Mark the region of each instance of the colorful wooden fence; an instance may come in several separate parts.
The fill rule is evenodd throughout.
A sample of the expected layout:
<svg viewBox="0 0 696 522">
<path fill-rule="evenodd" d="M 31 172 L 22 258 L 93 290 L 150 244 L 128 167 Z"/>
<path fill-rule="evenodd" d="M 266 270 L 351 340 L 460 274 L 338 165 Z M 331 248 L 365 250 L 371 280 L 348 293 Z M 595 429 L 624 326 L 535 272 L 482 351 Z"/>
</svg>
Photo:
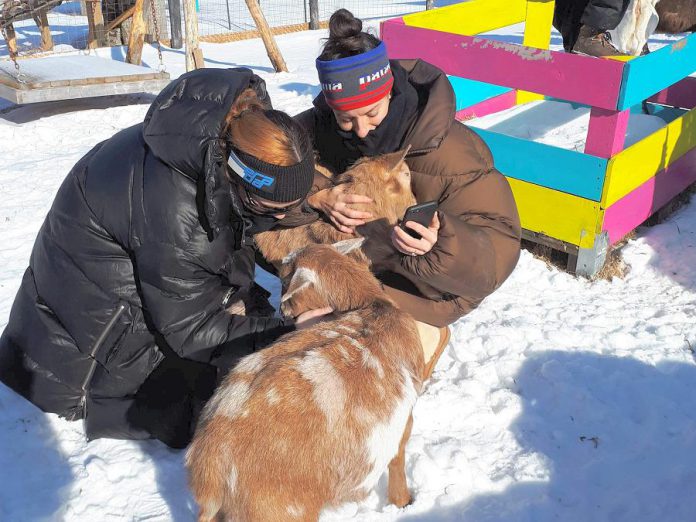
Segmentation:
<svg viewBox="0 0 696 522">
<path fill-rule="evenodd" d="M 554 1 L 532 0 L 471 0 L 464 3 L 382 22 L 381 33 L 392 58 L 420 58 L 436 65 L 449 74 L 457 97 L 458 117 L 463 120 L 497 112 L 534 99 L 552 98 L 590 107 L 590 121 L 584 154 L 490 131 L 473 128 L 490 146 L 499 169 L 509 178 L 527 236 L 569 252 L 576 272 L 592 276 L 603 264 L 607 246 L 616 243 L 696 179 L 696 78 L 688 76 L 696 71 L 696 33 L 644 56 L 625 60 L 603 59 L 548 50 Z M 677 107 L 658 114 L 665 119 L 665 126 L 629 147 L 623 147 L 631 110 L 639 110 L 646 99 L 657 113 L 665 106 Z M 525 21 L 523 45 L 498 41 L 477 34 Z"/>
</svg>

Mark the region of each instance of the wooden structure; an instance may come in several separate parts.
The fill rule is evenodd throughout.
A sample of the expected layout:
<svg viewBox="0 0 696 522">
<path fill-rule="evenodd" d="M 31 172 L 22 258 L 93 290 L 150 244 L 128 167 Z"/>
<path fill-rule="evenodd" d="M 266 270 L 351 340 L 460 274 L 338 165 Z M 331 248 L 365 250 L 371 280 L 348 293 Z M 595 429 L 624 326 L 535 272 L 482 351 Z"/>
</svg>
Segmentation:
<svg viewBox="0 0 696 522">
<path fill-rule="evenodd" d="M 169 81 L 169 74 L 145 67 L 92 56 L 58 55 L 21 61 L 22 83 L 14 75 L 14 65 L 9 61 L 0 61 L 0 96 L 17 104 L 22 104 L 110 95 L 114 95 L 144 92 L 159 92 Z"/>
<path fill-rule="evenodd" d="M 380 27 L 391 58 L 421 58 L 439 67 L 451 76 L 457 97 L 458 115 L 463 120 L 504 110 L 514 105 L 545 97 L 590 107 L 590 120 L 584 153 L 577 152 L 472 127 L 491 147 L 497 166 L 508 178 L 518 206 L 526 238 L 569 253 L 570 270 L 592 277 L 604 264 L 607 250 L 696 180 L 696 78 L 688 76 L 696 70 L 696 33 L 644 56 L 625 60 L 605 59 L 548 50 L 554 2 L 537 0 L 474 0 L 464 3 L 384 21 Z M 641 111 L 646 100 L 651 112 L 664 120 L 664 126 L 628 148 L 623 146 L 631 111 Z M 523 45 L 497 41 L 476 35 L 519 22 L 526 22 Z"/>
<path fill-rule="evenodd" d="M 32 17 L 40 23 L 43 50 L 51 50 L 46 42 L 50 40 L 47 15 L 49 9 L 61 2 L 54 0 L 7 0 L 0 14 L 0 27 L 6 37 L 12 60 L 0 61 L 0 96 L 18 104 L 142 92 L 158 92 L 170 79 L 166 72 L 154 70 L 140 65 L 145 29 L 143 18 L 143 4 L 151 0 L 137 0 L 135 6 L 105 27 L 100 0 L 88 0 L 87 15 L 89 27 L 88 48 L 104 45 L 106 32 L 132 16 L 133 22 L 125 63 L 114 60 L 88 55 L 50 55 L 17 61 L 17 49 L 12 25 L 14 21 Z"/>
</svg>

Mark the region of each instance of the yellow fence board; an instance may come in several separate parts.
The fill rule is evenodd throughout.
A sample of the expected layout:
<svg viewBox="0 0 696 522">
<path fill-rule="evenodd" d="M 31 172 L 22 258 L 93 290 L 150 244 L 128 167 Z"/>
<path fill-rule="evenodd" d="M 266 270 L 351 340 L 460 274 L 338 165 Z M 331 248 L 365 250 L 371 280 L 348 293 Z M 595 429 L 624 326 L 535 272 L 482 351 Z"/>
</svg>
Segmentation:
<svg viewBox="0 0 696 522">
<path fill-rule="evenodd" d="M 462 35 L 474 35 L 489 31 L 524 21 L 526 14 L 526 0 L 471 0 L 463 3 L 403 16 L 404 23 L 409 26 L 422 28 Z"/>
<path fill-rule="evenodd" d="M 653 177 L 659 172 L 670 165 L 690 150 L 696 147 L 696 108 L 687 113 L 613 157 L 608 163 L 606 180 L 601 201 L 602 208 L 608 207 Z"/>
<path fill-rule="evenodd" d="M 526 19 L 523 45 L 543 49 L 549 49 L 555 2 L 552 0 L 531 0 L 527 2 L 526 11 Z"/>
<path fill-rule="evenodd" d="M 603 213 L 598 202 L 589 200 L 508 177 L 517 205 L 523 228 L 535 232 L 584 248 L 593 248 L 595 237 L 602 225 Z"/>
</svg>

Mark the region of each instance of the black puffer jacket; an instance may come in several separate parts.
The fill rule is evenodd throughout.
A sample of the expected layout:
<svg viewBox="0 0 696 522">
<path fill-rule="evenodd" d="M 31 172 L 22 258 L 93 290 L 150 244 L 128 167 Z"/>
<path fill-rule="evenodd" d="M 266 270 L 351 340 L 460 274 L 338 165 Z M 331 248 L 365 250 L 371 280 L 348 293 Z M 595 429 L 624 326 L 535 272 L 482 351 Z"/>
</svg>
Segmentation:
<svg viewBox="0 0 696 522">
<path fill-rule="evenodd" d="M 264 82 L 247 69 L 211 70 L 189 72 L 167 86 L 153 103 L 143 123 L 124 130 L 94 148 L 76 164 L 63 183 L 39 233 L 6 329 L 0 340 L 0 379 L 45 411 L 73 419 L 86 418 L 88 437 L 140 438 L 149 436 L 128 423 L 127 416 L 137 390 L 167 353 L 206 363 L 219 356 L 229 361 L 254 349 L 254 344 L 289 329 L 280 319 L 236 316 L 226 314 L 224 303 L 237 289 L 251 285 L 254 275 L 254 248 L 244 240 L 244 224 L 227 179 L 222 134 L 225 117 L 238 94 L 250 85 L 265 96 Z"/>
</svg>

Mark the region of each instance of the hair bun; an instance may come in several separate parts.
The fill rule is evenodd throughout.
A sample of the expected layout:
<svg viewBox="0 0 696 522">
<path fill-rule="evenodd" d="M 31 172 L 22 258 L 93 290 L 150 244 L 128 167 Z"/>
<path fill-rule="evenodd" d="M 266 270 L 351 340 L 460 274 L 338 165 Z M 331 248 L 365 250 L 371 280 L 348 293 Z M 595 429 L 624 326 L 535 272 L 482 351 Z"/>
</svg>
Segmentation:
<svg viewBox="0 0 696 522">
<path fill-rule="evenodd" d="M 329 40 L 340 40 L 357 36 L 362 32 L 362 21 L 354 16 L 349 10 L 343 8 L 334 12 L 330 18 L 329 25 Z"/>
</svg>

